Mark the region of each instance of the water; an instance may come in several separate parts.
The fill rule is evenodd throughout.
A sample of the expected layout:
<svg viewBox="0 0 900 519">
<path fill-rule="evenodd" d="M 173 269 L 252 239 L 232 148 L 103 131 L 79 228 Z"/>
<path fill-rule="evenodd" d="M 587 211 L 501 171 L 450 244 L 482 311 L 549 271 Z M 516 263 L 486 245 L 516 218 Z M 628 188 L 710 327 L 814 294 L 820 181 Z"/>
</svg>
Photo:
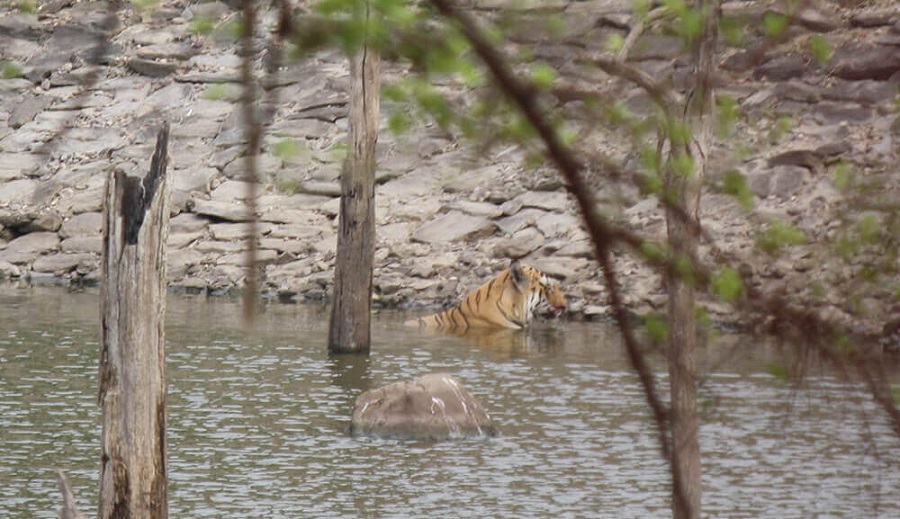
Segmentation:
<svg viewBox="0 0 900 519">
<path fill-rule="evenodd" d="M 465 517 L 587 517 L 624 518 L 669 516 L 667 467 L 660 458 L 644 400 L 611 326 L 595 323 L 547 323 L 527 334 L 496 334 L 476 341 L 403 329 L 401 312 L 376 313 L 371 357 L 329 359 L 326 350 L 328 307 L 272 304 L 266 307 L 254 332 L 242 331 L 237 301 L 173 295 L 167 320 L 169 403 L 168 426 L 169 516 L 190 518 Z M 896 455 L 898 445 L 882 416 L 860 390 L 826 373 L 813 376 L 805 389 L 797 390 L 766 374 L 764 366 L 776 356 L 771 348 L 746 345 L 735 354 L 725 347 L 741 339 L 728 337 L 700 352 L 702 365 L 715 366 L 703 385 L 701 442 L 704 458 L 704 515 L 733 518 L 900 518 L 900 472 Z M 98 303 L 96 292 L 76 293 L 53 287 L 0 289 L 0 518 L 55 518 L 60 503 L 53 468 L 66 470 L 82 513 L 95 515 L 98 486 L 100 411 L 97 405 Z M 502 432 L 500 437 L 449 442 L 403 442 L 351 437 L 347 433 L 353 398 L 364 389 L 434 371 L 453 372 L 487 406 Z"/>
</svg>

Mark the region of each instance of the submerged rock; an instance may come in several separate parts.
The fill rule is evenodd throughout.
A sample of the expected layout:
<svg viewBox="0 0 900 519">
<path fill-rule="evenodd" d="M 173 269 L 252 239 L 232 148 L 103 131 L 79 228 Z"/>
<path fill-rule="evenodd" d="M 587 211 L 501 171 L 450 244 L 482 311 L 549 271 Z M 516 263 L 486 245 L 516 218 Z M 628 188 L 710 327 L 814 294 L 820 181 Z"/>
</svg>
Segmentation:
<svg viewBox="0 0 900 519">
<path fill-rule="evenodd" d="M 455 378 L 445 373 L 423 375 L 412 381 L 398 382 L 362 393 L 356 400 L 351 423 L 351 431 L 355 434 L 361 434 L 404 439 L 451 439 L 478 436 L 493 436 L 497 432 L 487 411 Z"/>
</svg>

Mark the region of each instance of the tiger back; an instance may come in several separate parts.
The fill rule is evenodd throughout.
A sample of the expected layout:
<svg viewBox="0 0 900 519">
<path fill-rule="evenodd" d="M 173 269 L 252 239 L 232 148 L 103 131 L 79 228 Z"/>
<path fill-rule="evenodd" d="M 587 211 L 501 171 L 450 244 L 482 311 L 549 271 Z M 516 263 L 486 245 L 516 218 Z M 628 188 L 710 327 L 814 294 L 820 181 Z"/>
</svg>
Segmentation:
<svg viewBox="0 0 900 519">
<path fill-rule="evenodd" d="M 514 260 L 511 265 L 485 284 L 469 294 L 456 306 L 446 311 L 407 321 L 404 325 L 437 330 L 463 331 L 473 328 L 500 328 L 521 329 L 526 327 L 532 320 L 536 309 L 543 303 L 547 303 L 556 310 L 563 310 L 566 306 L 566 299 L 558 285 L 539 269 L 521 264 Z"/>
</svg>

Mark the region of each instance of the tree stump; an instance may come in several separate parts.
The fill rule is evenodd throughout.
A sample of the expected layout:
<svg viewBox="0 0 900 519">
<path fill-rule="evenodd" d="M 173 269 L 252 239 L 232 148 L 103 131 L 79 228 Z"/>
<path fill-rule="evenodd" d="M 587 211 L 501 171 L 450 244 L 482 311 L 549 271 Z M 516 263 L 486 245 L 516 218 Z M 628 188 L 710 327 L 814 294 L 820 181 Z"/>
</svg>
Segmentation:
<svg viewBox="0 0 900 519">
<path fill-rule="evenodd" d="M 169 188 L 166 175 L 168 130 L 167 123 L 159 133 L 150 171 L 144 179 L 126 175 L 122 170 L 115 171 L 108 180 L 105 191 L 104 210 L 101 307 L 102 328 L 101 334 L 99 399 L 103 416 L 101 455 L 99 519 L 134 518 L 161 519 L 167 517 L 165 424 L 166 420 L 165 344 L 164 323 L 166 304 L 166 245 L 169 223 Z"/>
</svg>

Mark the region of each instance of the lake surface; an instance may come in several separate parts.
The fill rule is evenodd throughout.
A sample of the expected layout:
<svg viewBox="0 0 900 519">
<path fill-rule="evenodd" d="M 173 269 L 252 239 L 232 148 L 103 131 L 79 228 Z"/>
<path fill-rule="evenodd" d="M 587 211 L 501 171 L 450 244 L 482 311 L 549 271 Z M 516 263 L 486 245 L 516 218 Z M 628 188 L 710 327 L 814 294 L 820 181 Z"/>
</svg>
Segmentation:
<svg viewBox="0 0 900 519">
<path fill-rule="evenodd" d="M 384 311 L 374 315 L 372 356 L 329 359 L 326 350 L 328 307 L 311 305 L 267 304 L 253 332 L 241 329 L 239 303 L 233 299 L 170 295 L 167 334 L 169 511 L 176 518 L 515 517 L 670 517 L 668 477 L 637 379 L 631 374 L 613 326 L 601 323 L 546 322 L 527 333 L 497 335 L 473 340 L 403 329 L 404 312 Z M 704 458 L 704 516 L 721 518 L 900 518 L 898 444 L 883 418 L 860 389 L 826 373 L 812 375 L 802 390 L 767 374 L 766 366 L 778 357 L 773 348 L 726 336 L 701 351 L 701 362 L 709 371 L 702 388 L 701 446 Z M 96 291 L 74 292 L 60 287 L 0 287 L 0 518 L 55 518 L 60 502 L 53 469 L 65 469 L 82 512 L 95 517 L 99 471 L 100 410 L 97 404 L 99 301 Z M 500 437 L 450 442 L 410 442 L 352 437 L 347 433 L 353 400 L 362 390 L 436 371 L 452 372 L 487 406 L 501 432 Z"/>
</svg>

